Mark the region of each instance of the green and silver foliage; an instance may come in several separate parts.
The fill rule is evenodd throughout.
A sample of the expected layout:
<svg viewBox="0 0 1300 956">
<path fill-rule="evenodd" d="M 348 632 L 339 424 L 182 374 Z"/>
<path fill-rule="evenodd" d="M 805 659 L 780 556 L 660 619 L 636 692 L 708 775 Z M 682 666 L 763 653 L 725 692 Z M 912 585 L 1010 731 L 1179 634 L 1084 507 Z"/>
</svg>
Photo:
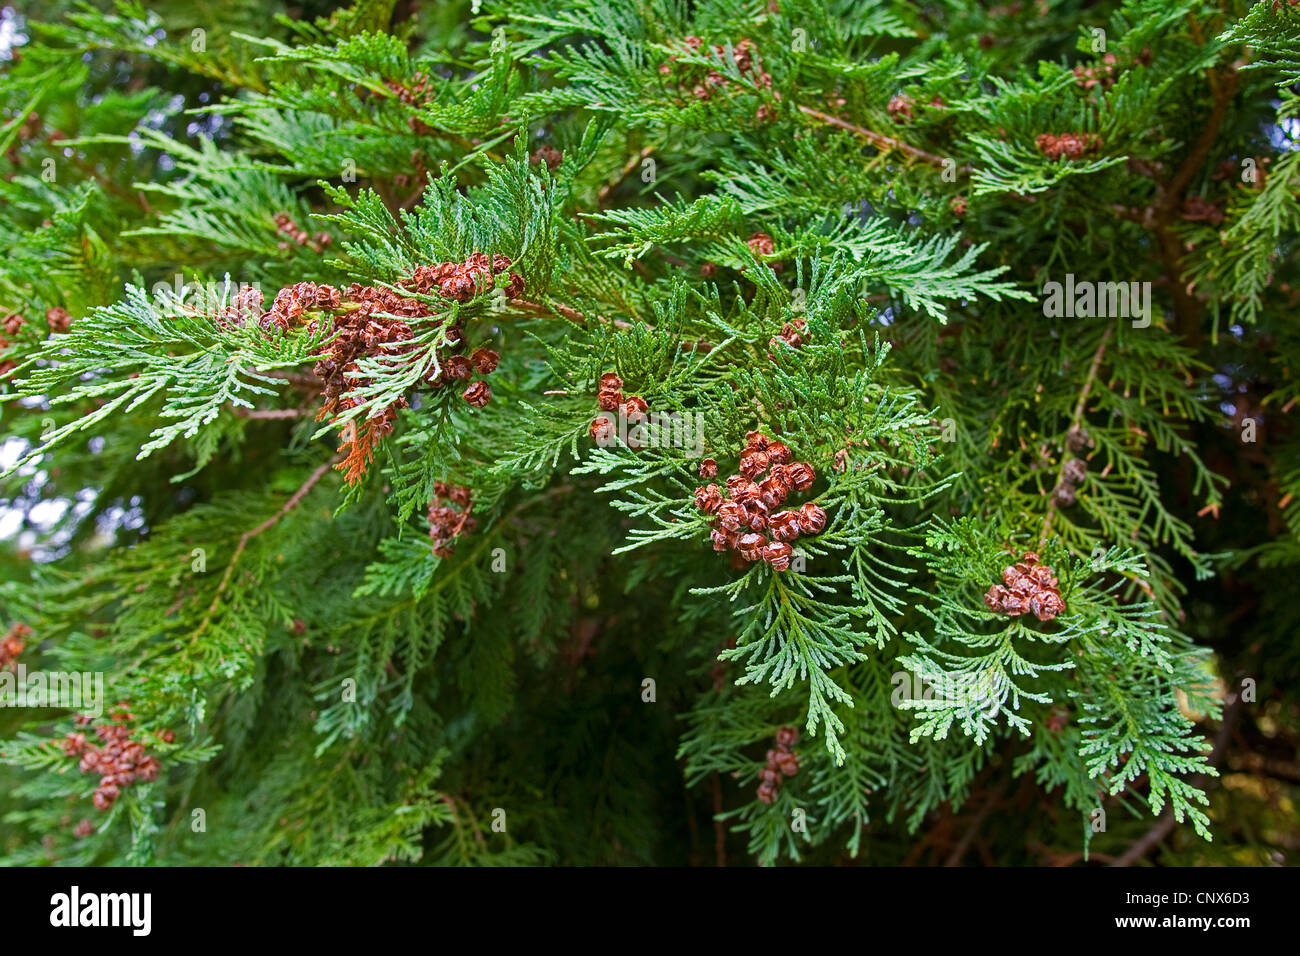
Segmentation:
<svg viewBox="0 0 1300 956">
<path fill-rule="evenodd" d="M 1225 378 L 1264 366 L 1270 415 L 1297 400 L 1298 333 L 1268 318 L 1294 301 L 1299 164 L 1300 14 L 1292 3 L 1192 0 L 922 5 L 884 0 L 509 0 L 415 6 L 375 0 L 268 22 L 260 2 L 206 7 L 125 2 L 44 11 L 0 77 L 8 174 L 0 184 L 0 309 L 27 317 L 3 357 L 7 507 L 28 517 L 30 555 L 6 557 L 0 610 L 35 629 L 28 669 L 99 671 L 147 730 L 175 729 L 159 782 L 130 787 L 108 814 L 89 808 L 95 781 L 48 742 L 72 728 L 69 712 L 0 711 L 6 797 L 1 849 L 8 863 L 641 863 L 711 858 L 710 816 L 758 860 L 903 862 L 937 819 L 1030 782 L 1036 840 L 1063 853 L 1121 845 L 1166 810 L 1210 841 L 1208 738 L 1230 677 L 1187 616 L 1189 590 L 1227 570 L 1300 562 L 1300 438 L 1280 426 L 1268 452 L 1278 517 L 1206 547 L 1197 530 L 1236 499 Z M 311 367 L 332 329 L 278 331 L 220 319 L 244 283 L 273 294 L 296 281 L 391 286 L 418 266 L 475 253 L 507 254 L 527 282 L 523 299 L 432 300 L 502 358 L 486 409 L 419 387 L 426 368 L 406 353 L 366 360 L 357 420 L 410 397 L 363 481 L 349 487 L 332 467 L 344 419 L 322 422 Z M 707 519 L 693 505 L 699 457 L 684 444 L 596 448 L 589 435 L 600 374 L 614 369 L 657 412 L 698 414 L 707 453 L 729 474 L 749 429 L 766 429 L 815 466 L 827 530 L 799 541 L 798 570 L 737 569 L 709 548 Z M 1152 320 L 1047 317 L 1039 290 L 1064 278 L 1154 284 Z M 1055 569 L 1067 610 L 1050 622 L 990 612 L 981 596 L 1027 550 Z M 477 525 L 445 559 L 431 554 L 423 514 L 439 480 L 472 487 Z M 764 752 L 781 725 L 798 726 L 801 769 L 767 806 L 753 796 Z M 1088 430 L 1088 476 L 1069 507 L 1053 498 L 1075 426 Z M 1042 134 L 1088 137 L 1086 155 L 1052 160 L 1038 144 Z M 329 244 L 285 242 L 280 213 Z M 410 322 L 425 349 L 441 339 L 438 316 Z M 802 349 L 772 338 L 795 319 L 807 322 Z M 1186 214 L 1190 197 L 1218 204 L 1219 223 Z M 67 308 L 71 330 L 46 334 L 45 311 Z M 544 143 L 563 151 L 556 169 L 529 158 Z M 1264 323 L 1279 357 L 1261 356 L 1254 328 Z M 745 241 L 761 230 L 776 252 L 760 256 Z M 742 39 L 761 67 L 736 65 Z M 1109 78 L 1088 86 L 1076 64 Z"/>
</svg>

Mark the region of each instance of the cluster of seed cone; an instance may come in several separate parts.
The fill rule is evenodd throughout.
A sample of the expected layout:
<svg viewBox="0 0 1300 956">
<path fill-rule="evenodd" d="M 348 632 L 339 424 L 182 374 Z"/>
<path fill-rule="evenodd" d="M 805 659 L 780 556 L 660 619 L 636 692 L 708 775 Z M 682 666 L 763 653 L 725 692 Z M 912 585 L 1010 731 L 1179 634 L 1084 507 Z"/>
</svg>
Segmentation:
<svg viewBox="0 0 1300 956">
<path fill-rule="evenodd" d="M 899 94 L 892 97 L 887 105 L 886 110 L 896 124 L 906 124 L 912 122 L 915 118 L 915 111 L 918 107 L 913 97 L 903 94 Z M 946 105 L 942 97 L 935 95 L 928 103 L 928 107 L 939 110 L 945 109 Z"/>
<path fill-rule="evenodd" d="M 331 285 L 302 282 L 279 289 L 269 310 L 262 312 L 262 291 L 252 287 L 241 290 L 219 321 L 237 325 L 251 322 L 285 331 L 304 322 L 309 333 L 338 332 L 322 349 L 314 371 L 323 383 L 323 403 L 317 418 L 339 417 L 363 401 L 355 396 L 372 383 L 358 374 L 363 358 L 393 358 L 422 349 L 408 320 L 434 318 L 439 308 L 415 296 L 436 295 L 462 303 L 479 293 L 500 286 L 510 298 L 519 297 L 525 287 L 521 275 L 508 271 L 512 261 L 508 256 L 473 253 L 464 262 L 445 262 L 419 266 L 398 285 L 411 296 L 390 289 L 354 283 L 343 291 Z M 436 350 L 437 365 L 427 375 L 425 384 L 436 389 L 495 370 L 500 356 L 489 349 L 479 349 L 470 356 L 458 354 L 463 346 L 463 330 L 448 317 L 443 317 L 445 345 Z M 393 429 L 399 410 L 409 403 L 404 396 L 365 421 L 351 423 L 341 447 L 346 456 L 340 466 L 350 483 L 359 480 L 366 470 L 378 442 Z M 491 400 L 491 386 L 481 380 L 466 384 L 461 396 L 473 407 L 482 408 Z"/>
<path fill-rule="evenodd" d="M 460 534 L 473 532 L 478 524 L 470 513 L 472 506 L 472 497 L 470 489 L 463 486 L 449 485 L 440 481 L 434 484 L 435 497 L 428 507 L 429 535 L 432 540 L 434 554 L 441 558 L 450 557 L 454 550 L 453 542 Z M 449 505 L 453 503 L 460 506 L 460 512 Z"/>
<path fill-rule="evenodd" d="M 0 644 L 0 671 L 15 669 L 16 660 L 26 646 L 26 639 L 32 634 L 32 630 L 28 625 L 21 623 L 15 623 Z"/>
<path fill-rule="evenodd" d="M 123 789 L 136 783 L 156 780 L 162 767 L 157 758 L 147 753 L 143 745 L 132 739 L 129 724 L 134 718 L 123 703 L 111 714 L 111 721 L 94 727 L 95 736 L 102 742 L 98 745 L 89 742 L 84 732 L 68 733 L 61 744 L 66 755 L 80 757 L 79 769 L 84 773 L 99 775 L 101 779 L 93 795 L 93 803 L 98 810 L 107 811 L 113 806 Z M 93 724 L 92 718 L 80 716 L 74 719 L 76 726 L 86 728 Z M 170 730 L 159 735 L 164 742 L 174 742 L 174 735 Z"/>
<path fill-rule="evenodd" d="M 308 247 L 313 251 L 319 253 L 332 242 L 332 238 L 328 233 L 322 232 L 317 233 L 314 239 L 286 212 L 280 212 L 273 218 L 278 232 L 288 237 L 278 244 L 281 250 L 288 250 L 290 246 L 290 240 L 298 245 Z"/>
<path fill-rule="evenodd" d="M 1059 507 L 1069 507 L 1075 504 L 1077 489 L 1086 481 L 1088 470 L 1087 461 L 1084 457 L 1071 457 L 1062 467 L 1059 481 L 1053 490 L 1054 499 Z M 1086 429 L 1079 425 L 1074 425 L 1067 434 L 1067 445 L 1070 451 L 1079 456 L 1095 444 Z"/>
<path fill-rule="evenodd" d="M 629 426 L 634 426 L 646 420 L 649 408 L 648 403 L 643 397 L 634 395 L 625 397 L 622 389 L 624 382 L 616 373 L 610 372 L 602 375 L 597 398 L 598 407 L 603 411 L 611 412 L 616 411 Z M 609 417 L 601 415 L 593 419 L 590 428 L 591 438 L 602 447 L 612 446 L 617 436 L 617 427 Z M 627 446 L 635 451 L 642 446 L 636 438 L 627 438 Z"/>
<path fill-rule="evenodd" d="M 16 337 L 27 324 L 26 318 L 19 313 L 11 312 L 6 315 L 0 325 L 4 334 L 0 336 L 0 354 L 14 344 L 10 337 Z M 71 318 L 67 310 L 60 307 L 52 307 L 45 312 L 50 333 L 67 333 L 71 325 Z M 12 359 L 0 358 L 0 378 L 4 378 L 17 367 L 18 362 Z"/>
<path fill-rule="evenodd" d="M 1067 132 L 1060 134 L 1045 133 L 1037 136 L 1035 142 L 1039 151 L 1050 160 L 1058 160 L 1063 157 L 1068 160 L 1075 161 L 1099 150 L 1101 145 L 1101 138 L 1095 134 Z"/>
<path fill-rule="evenodd" d="M 753 83 L 756 88 L 770 90 L 773 100 L 780 101 L 780 93 L 772 88 L 772 76 L 765 71 L 752 41 L 744 37 L 732 47 L 731 58 L 739 74 Z M 745 93 L 750 91 L 734 83 L 718 70 L 708 69 L 703 81 L 691 86 L 690 94 L 695 100 L 703 102 L 711 100 L 715 94 Z M 768 104 L 760 104 L 755 116 L 756 122 L 768 122 L 776 118 L 775 110 Z M 694 53 L 706 47 L 703 39 L 697 36 L 686 36 L 683 41 L 684 45 Z M 668 78 L 676 72 L 678 56 L 673 54 L 670 60 L 659 67 L 660 74 Z M 713 53 L 721 57 L 727 55 L 723 44 L 714 44 L 711 48 Z M 691 83 L 691 79 L 678 79 L 679 89 Z"/>
<path fill-rule="evenodd" d="M 1019 562 L 1004 568 L 1002 572 L 1003 585 L 993 585 L 984 596 L 985 603 L 990 610 L 1010 616 L 1019 616 L 1030 612 L 1041 621 L 1050 621 L 1065 610 L 1065 604 L 1059 592 L 1058 578 L 1050 567 L 1041 563 L 1038 554 L 1030 552 L 1024 554 Z"/>
<path fill-rule="evenodd" d="M 793 726 L 780 728 L 776 736 L 776 747 L 767 751 L 765 767 L 760 771 L 760 784 L 757 790 L 757 798 L 765 804 L 770 805 L 774 800 L 777 793 L 785 778 L 797 775 L 799 768 L 797 755 L 793 752 L 793 747 L 798 738 L 798 732 Z"/>
<path fill-rule="evenodd" d="M 760 431 L 747 432 L 747 444 L 739 459 L 739 473 L 726 478 L 726 495 L 715 483 L 700 487 L 695 491 L 695 504 L 704 512 L 715 516 L 711 537 L 715 551 L 734 551 L 745 562 L 765 561 L 778 571 L 788 570 L 794 551 L 790 543 L 802 535 L 819 533 L 825 528 L 826 512 L 814 502 L 805 503 L 796 510 L 778 510 L 792 491 L 805 491 L 815 482 L 815 472 L 810 464 L 793 461 L 793 453 L 784 443 L 772 441 Z M 706 479 L 717 476 L 717 463 L 712 459 L 705 459 L 700 465 L 700 475 Z M 769 475 L 759 481 L 765 471 Z"/>
<path fill-rule="evenodd" d="M 803 347 L 807 341 L 807 322 L 803 319 L 797 318 L 791 323 L 785 323 L 780 333 L 769 340 L 771 346 L 776 347 L 780 342 L 797 349 Z"/>
<path fill-rule="evenodd" d="M 396 80 L 385 80 L 385 87 L 405 105 L 418 108 L 425 106 L 436 94 L 436 83 L 427 73 L 419 72 L 407 82 L 403 83 Z M 434 128 L 417 117 L 412 116 L 407 119 L 407 126 L 414 132 L 421 135 L 428 135 L 434 133 Z"/>
</svg>

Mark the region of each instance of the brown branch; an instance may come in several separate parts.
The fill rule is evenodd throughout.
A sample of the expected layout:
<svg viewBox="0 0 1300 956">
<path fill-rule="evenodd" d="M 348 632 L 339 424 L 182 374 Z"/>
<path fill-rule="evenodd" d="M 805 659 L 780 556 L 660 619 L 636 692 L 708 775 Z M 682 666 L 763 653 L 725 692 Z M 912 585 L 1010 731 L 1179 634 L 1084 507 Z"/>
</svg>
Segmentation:
<svg viewBox="0 0 1300 956">
<path fill-rule="evenodd" d="M 1220 84 L 1212 71 L 1208 78 L 1214 100 L 1210 115 L 1202 132 L 1193 148 L 1169 182 L 1160 187 L 1161 194 L 1157 204 L 1158 210 L 1168 217 L 1181 198 L 1183 193 L 1201 167 L 1218 137 L 1219 131 L 1237 87 L 1237 73 L 1231 70 Z"/>
<path fill-rule="evenodd" d="M 1139 215 L 1128 213 L 1120 214 L 1140 223 L 1151 231 L 1157 240 L 1161 260 L 1169 280 L 1170 291 L 1174 301 L 1177 332 L 1194 347 L 1199 341 L 1203 305 L 1183 281 L 1181 264 L 1184 252 L 1181 241 L 1172 229 L 1172 223 L 1187 188 L 1202 166 L 1218 138 L 1221 127 L 1238 86 L 1238 76 L 1234 69 L 1221 79 L 1212 70 L 1207 77 L 1214 101 L 1210 113 L 1199 137 L 1172 177 L 1167 182 L 1158 184 L 1156 201 Z"/>
<path fill-rule="evenodd" d="M 251 409 L 241 406 L 235 406 L 232 411 L 236 417 L 254 420 L 269 420 L 292 419 L 300 417 L 308 413 L 303 409 Z"/>
<path fill-rule="evenodd" d="M 806 106 L 799 105 L 798 109 L 805 114 L 837 128 L 850 132 L 865 139 L 882 152 L 897 151 L 912 159 L 943 168 L 946 159 L 897 139 L 851 123 L 837 117 Z M 970 168 L 967 164 L 956 168 L 962 174 L 969 174 Z"/>
<path fill-rule="evenodd" d="M 1145 856 L 1148 852 L 1165 839 L 1172 830 L 1176 822 L 1172 810 L 1168 810 L 1146 834 L 1133 844 L 1109 865 L 1116 867 L 1127 867 Z M 1240 695 L 1233 693 L 1223 714 L 1222 722 L 1213 747 L 1207 759 L 1208 764 L 1212 767 L 1217 765 L 1223 757 L 1233 728 L 1239 715 L 1242 702 Z M 1205 774 L 1198 774 L 1189 781 L 1194 786 L 1200 787 L 1205 783 L 1207 778 Z"/>
<path fill-rule="evenodd" d="M 630 158 L 615 177 L 602 186 L 597 195 L 597 207 L 603 207 L 609 196 L 634 169 L 654 152 L 656 147 L 652 145 L 644 148 Z"/>
<path fill-rule="evenodd" d="M 943 864 L 946 867 L 957 867 L 984 821 L 999 801 L 1000 793 L 994 789 L 989 795 L 975 816 L 964 834 Z"/>
<path fill-rule="evenodd" d="M 1071 424 L 1072 429 L 1081 425 L 1087 399 L 1096 380 L 1104 352 L 1112 332 L 1112 327 L 1106 327 L 1095 353 L 1073 413 Z M 1049 501 L 1042 528 L 1039 544 L 1040 550 L 1046 544 L 1057 508 L 1056 499 L 1054 493 Z M 1064 477 L 1066 459 L 1061 462 L 1055 485 L 1059 486 Z"/>
<path fill-rule="evenodd" d="M 220 601 L 232 578 L 235 567 L 250 540 L 270 529 L 299 504 L 311 490 L 331 469 L 337 457 L 317 468 L 274 515 L 241 536 L 234 553 L 225 571 L 206 614 L 193 636 L 192 643 L 203 633 L 218 609 Z"/>
</svg>

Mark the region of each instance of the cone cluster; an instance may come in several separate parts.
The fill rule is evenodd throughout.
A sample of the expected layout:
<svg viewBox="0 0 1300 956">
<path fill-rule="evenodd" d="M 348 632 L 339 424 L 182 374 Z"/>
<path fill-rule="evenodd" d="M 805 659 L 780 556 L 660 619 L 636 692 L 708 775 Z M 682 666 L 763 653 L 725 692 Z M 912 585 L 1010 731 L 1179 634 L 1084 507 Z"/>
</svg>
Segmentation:
<svg viewBox="0 0 1300 956">
<path fill-rule="evenodd" d="M 820 533 L 825 528 L 826 512 L 814 502 L 807 502 L 795 509 L 779 510 L 793 491 L 806 491 L 815 481 L 815 471 L 809 463 L 793 461 L 793 453 L 785 444 L 773 441 L 761 432 L 754 431 L 747 433 L 747 443 L 739 458 L 739 471 L 725 479 L 726 492 L 716 484 L 704 485 L 695 491 L 695 505 L 703 512 L 714 516 L 711 538 L 714 551 L 733 551 L 745 563 L 765 561 L 778 571 L 788 570 L 794 551 L 790 543 L 801 536 Z M 707 479 L 718 475 L 717 462 L 709 457 L 701 462 L 700 475 Z"/>
<path fill-rule="evenodd" d="M 624 396 L 622 378 L 615 373 L 611 372 L 602 375 L 596 402 L 600 410 L 608 412 L 617 412 L 631 427 L 647 420 L 649 407 L 645 398 L 636 395 Z M 617 436 L 617 426 L 608 416 L 600 415 L 593 419 L 590 428 L 591 438 L 602 447 L 612 446 Z M 629 448 L 636 450 L 642 447 L 637 440 L 630 438 L 626 441 Z"/>
<path fill-rule="evenodd" d="M 22 623 L 17 623 L 12 626 L 0 645 L 0 671 L 15 670 L 16 660 L 25 648 L 27 639 L 32 633 L 30 626 Z"/>
<path fill-rule="evenodd" d="M 1053 134 L 1045 133 L 1036 137 L 1035 142 L 1039 151 L 1050 160 L 1058 160 L 1063 157 L 1073 162 L 1099 150 L 1101 145 L 1100 137 L 1092 133 L 1071 133 Z"/>
<path fill-rule="evenodd" d="M 91 743 L 84 732 L 67 733 L 61 745 L 65 755 L 80 757 L 79 768 L 83 773 L 98 774 L 101 778 L 92 798 L 93 805 L 102 812 L 111 809 L 124 789 L 138 782 L 151 782 L 159 776 L 162 766 L 156 757 L 147 753 L 143 744 L 131 739 L 132 732 L 128 724 L 135 719 L 124 704 L 119 704 L 108 722 L 93 726 L 100 744 Z M 82 716 L 75 719 L 77 727 L 88 728 L 94 724 L 91 718 Z M 167 744 L 176 739 L 171 731 L 165 731 L 158 736 Z"/>
<path fill-rule="evenodd" d="M 372 382 L 358 375 L 363 358 L 390 358 L 427 348 L 417 342 L 409 319 L 438 319 L 438 307 L 415 296 L 436 295 L 462 303 L 487 290 L 501 286 L 509 298 L 519 297 L 525 287 L 521 275 L 508 271 L 513 262 L 508 256 L 474 253 L 462 262 L 443 262 L 420 266 L 397 284 L 411 296 L 390 289 L 354 283 L 342 290 L 331 285 L 302 282 L 279 289 L 269 310 L 263 312 L 264 295 L 254 287 L 242 288 L 218 322 L 236 325 L 251 323 L 284 331 L 303 323 L 310 335 L 332 330 L 337 333 L 321 350 L 314 371 L 323 384 L 323 404 L 316 418 L 340 417 L 363 401 L 355 396 Z M 463 355 L 463 328 L 442 316 L 444 344 L 436 348 L 425 383 L 436 390 L 477 374 L 486 375 L 497 368 L 499 354 L 483 347 L 468 356 Z M 393 430 L 399 410 L 409 404 L 403 396 L 367 420 L 350 423 L 339 451 L 346 453 L 340 466 L 351 484 L 365 473 L 376 444 Z M 462 398 L 474 408 L 483 408 L 493 396 L 487 381 L 472 381 L 463 388 Z"/>
<path fill-rule="evenodd" d="M 442 558 L 450 557 L 454 550 L 453 541 L 462 534 L 474 532 L 477 525 L 476 519 L 471 516 L 472 494 L 469 487 L 450 485 L 440 481 L 434 484 L 435 497 L 428 507 L 429 535 L 433 542 L 434 554 Z M 456 510 L 451 504 L 458 505 L 461 510 Z"/>
<path fill-rule="evenodd" d="M 760 782 L 757 792 L 757 798 L 765 804 L 770 805 L 774 800 L 777 793 L 785 778 L 796 776 L 799 769 L 798 759 L 792 748 L 798 738 L 798 730 L 789 726 L 780 728 L 776 737 L 776 747 L 767 752 L 766 764 L 759 774 Z"/>
<path fill-rule="evenodd" d="M 984 596 L 985 605 L 992 611 L 1010 616 L 1019 616 L 1030 612 L 1041 621 L 1050 621 L 1066 609 L 1060 594 L 1057 576 L 1049 566 L 1039 563 L 1039 556 L 1031 552 L 1023 555 L 1020 561 L 1003 569 L 1002 574 L 1003 585 L 993 585 Z"/>
</svg>

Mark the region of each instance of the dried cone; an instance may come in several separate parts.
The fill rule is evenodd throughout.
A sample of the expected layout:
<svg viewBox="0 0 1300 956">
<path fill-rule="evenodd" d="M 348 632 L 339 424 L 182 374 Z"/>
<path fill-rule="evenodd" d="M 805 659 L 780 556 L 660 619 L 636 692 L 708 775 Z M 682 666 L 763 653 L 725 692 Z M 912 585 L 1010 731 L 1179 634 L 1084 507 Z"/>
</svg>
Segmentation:
<svg viewBox="0 0 1300 956">
<path fill-rule="evenodd" d="M 802 505 L 799 510 L 798 519 L 799 528 L 805 534 L 813 535 L 818 534 L 824 529 L 826 522 L 826 513 L 821 507 L 811 501 Z"/>
<path fill-rule="evenodd" d="M 793 550 L 790 544 L 779 541 L 768 544 L 764 549 L 763 557 L 775 570 L 783 571 L 789 568 L 793 554 Z"/>
<path fill-rule="evenodd" d="M 799 768 L 798 758 L 792 749 L 798 737 L 798 731 L 792 727 L 782 727 L 778 732 L 776 738 L 776 747 L 767 752 L 765 766 L 760 769 L 759 776 L 760 783 L 756 796 L 761 802 L 771 805 L 784 779 L 797 775 Z"/>
<path fill-rule="evenodd" d="M 747 525 L 745 509 L 735 501 L 723 501 L 716 512 L 718 528 L 726 532 L 739 531 L 742 525 Z"/>
<path fill-rule="evenodd" d="M 1039 621 L 1050 621 L 1067 609 L 1059 592 L 1057 577 L 1051 568 L 1041 564 L 1038 554 L 1030 552 L 1023 555 L 1021 561 L 1003 568 L 1002 574 L 1003 584 L 992 586 L 984 596 L 984 602 L 991 611 L 1008 616 L 1017 616 L 1031 612 Z"/>
<path fill-rule="evenodd" d="M 616 429 L 608 418 L 602 416 L 594 419 L 590 427 L 590 434 L 599 446 L 605 447 L 613 443 L 616 436 Z"/>
<path fill-rule="evenodd" d="M 762 534 L 751 532 L 740 537 L 737 550 L 742 558 L 751 562 L 762 560 L 764 549 L 768 542 Z"/>
<path fill-rule="evenodd" d="M 711 484 L 697 489 L 695 493 L 695 501 L 698 508 L 708 514 L 716 513 L 721 505 L 723 500 L 721 492 L 716 484 Z"/>
<path fill-rule="evenodd" d="M 490 385 L 483 381 L 477 381 L 470 384 L 464 391 L 462 396 L 466 402 L 472 406 L 480 409 L 486 406 L 491 399 L 492 393 Z"/>
<path fill-rule="evenodd" d="M 787 467 L 786 474 L 791 485 L 796 491 L 805 491 L 815 482 L 815 472 L 811 465 L 801 462 L 796 462 Z"/>
</svg>

